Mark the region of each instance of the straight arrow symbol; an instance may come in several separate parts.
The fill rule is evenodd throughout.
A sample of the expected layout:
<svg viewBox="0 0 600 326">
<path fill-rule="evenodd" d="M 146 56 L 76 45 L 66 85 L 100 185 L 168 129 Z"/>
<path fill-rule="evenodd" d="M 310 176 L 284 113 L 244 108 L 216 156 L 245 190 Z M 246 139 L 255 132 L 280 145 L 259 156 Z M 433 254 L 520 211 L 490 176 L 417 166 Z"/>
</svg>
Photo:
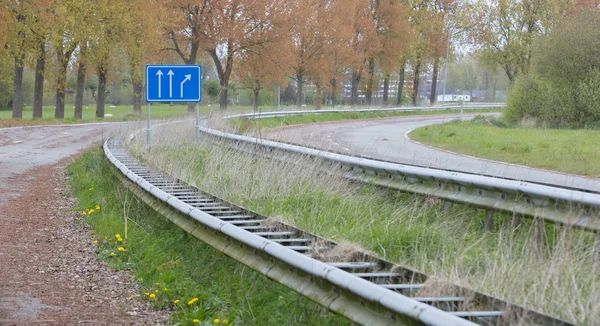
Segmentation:
<svg viewBox="0 0 600 326">
<path fill-rule="evenodd" d="M 168 70 L 170 71 L 166 74 L 169 75 L 170 88 L 169 89 L 169 96 L 170 98 L 174 97 L 172 95 L 172 78 L 174 74 L 172 71 L 173 70 Z"/>
<path fill-rule="evenodd" d="M 158 97 L 161 98 L 161 77 L 163 74 L 161 70 L 157 70 L 159 71 L 155 74 L 158 76 Z"/>
<path fill-rule="evenodd" d="M 181 86 L 180 90 L 181 96 L 179 97 L 183 98 L 183 86 L 186 81 L 191 80 L 191 74 L 187 74 L 189 75 L 185 75 L 185 79 L 181 82 Z"/>
</svg>

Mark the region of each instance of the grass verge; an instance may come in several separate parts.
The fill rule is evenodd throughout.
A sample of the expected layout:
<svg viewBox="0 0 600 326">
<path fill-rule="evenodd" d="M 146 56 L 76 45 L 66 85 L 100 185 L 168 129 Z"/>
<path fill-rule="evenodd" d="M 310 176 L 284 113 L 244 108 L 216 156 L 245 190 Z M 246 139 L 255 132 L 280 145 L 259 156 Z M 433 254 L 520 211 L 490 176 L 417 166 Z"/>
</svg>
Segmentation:
<svg viewBox="0 0 600 326">
<path fill-rule="evenodd" d="M 142 288 L 139 295 L 131 300 L 148 300 L 158 309 L 172 309 L 172 321 L 178 325 L 216 324 L 259 325 L 349 325 L 347 320 L 331 313 L 300 295 L 238 263 L 189 235 L 139 201 L 123 187 L 112 173 L 110 164 L 104 158 L 102 150 L 96 149 L 82 156 L 68 167 L 72 195 L 79 200 L 79 209 L 82 213 L 81 223 L 91 226 L 99 260 L 106 261 L 112 269 L 130 269 Z"/>
<path fill-rule="evenodd" d="M 313 114 L 308 114 L 279 117 L 255 119 L 242 118 L 230 119 L 236 131 L 244 133 L 259 128 L 263 128 L 268 129 L 291 125 L 304 124 L 332 121 L 350 120 L 361 119 L 395 117 L 404 116 L 425 115 L 448 114 L 456 114 L 460 113 L 460 109 L 443 109 L 445 110 L 427 111 L 423 110 L 415 111 L 388 111 L 366 112 L 336 112 Z M 501 112 L 502 109 L 494 108 L 488 109 L 469 109 L 463 111 L 466 113 L 478 113 Z"/>
<path fill-rule="evenodd" d="M 392 192 L 369 185 L 351 183 L 340 177 L 321 173 L 310 159 L 299 157 L 288 157 L 286 162 L 261 158 L 206 141 L 193 144 L 193 126 L 180 125 L 177 130 L 166 129 L 161 132 L 157 130 L 151 155 L 146 156 L 149 162 L 220 197 L 268 216 L 276 216 L 299 227 L 337 241 L 354 243 L 379 256 L 405 266 L 409 266 L 440 279 L 462 284 L 524 306 L 581 324 L 593 325 L 600 322 L 600 275 L 593 271 L 593 234 L 552 225 L 537 227 L 531 220 L 498 214 L 493 232 L 485 234 L 483 228 L 484 213 L 480 210 L 457 205 L 447 212 L 439 200 Z M 132 149 L 143 153 L 143 142 Z"/>
<path fill-rule="evenodd" d="M 451 151 L 498 161 L 506 162 L 569 173 L 595 177 L 600 177 L 600 165 L 596 164 L 600 159 L 600 148 L 597 143 L 600 136 L 600 130 L 547 129 L 530 127 L 511 127 L 489 123 L 486 119 L 480 118 L 473 121 L 454 121 L 449 123 L 428 126 L 417 129 L 410 133 L 411 138 L 420 142 Z"/>
</svg>

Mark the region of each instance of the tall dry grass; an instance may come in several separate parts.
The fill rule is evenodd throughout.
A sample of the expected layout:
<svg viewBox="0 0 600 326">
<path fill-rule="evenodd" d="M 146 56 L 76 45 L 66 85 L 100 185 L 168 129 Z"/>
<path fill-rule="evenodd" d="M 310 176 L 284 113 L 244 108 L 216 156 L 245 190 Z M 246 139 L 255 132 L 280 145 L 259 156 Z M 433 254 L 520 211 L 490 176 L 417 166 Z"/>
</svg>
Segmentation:
<svg viewBox="0 0 600 326">
<path fill-rule="evenodd" d="M 346 241 L 357 244 L 381 257 L 426 273 L 439 279 L 448 280 L 544 313 L 584 325 L 600 325 L 600 274 L 594 270 L 592 249 L 594 238 L 592 234 L 559 226 L 545 225 L 541 236 L 532 220 L 526 219 L 516 224 L 509 216 L 497 215 L 495 229 L 486 235 L 483 230 L 483 212 L 468 207 L 456 205 L 446 212 L 441 201 L 389 191 L 368 185 L 349 182 L 341 176 L 325 173 L 319 169 L 319 163 L 304 157 L 278 155 L 275 160 L 249 154 L 256 149 L 250 146 L 233 149 L 226 145 L 203 137 L 198 143 L 195 139 L 193 123 L 176 123 L 154 130 L 152 151 L 146 153 L 142 136 L 130 144 L 132 151 L 139 153 L 151 164 L 200 188 L 220 197 L 269 216 L 279 216 L 302 228 L 337 241 Z"/>
</svg>

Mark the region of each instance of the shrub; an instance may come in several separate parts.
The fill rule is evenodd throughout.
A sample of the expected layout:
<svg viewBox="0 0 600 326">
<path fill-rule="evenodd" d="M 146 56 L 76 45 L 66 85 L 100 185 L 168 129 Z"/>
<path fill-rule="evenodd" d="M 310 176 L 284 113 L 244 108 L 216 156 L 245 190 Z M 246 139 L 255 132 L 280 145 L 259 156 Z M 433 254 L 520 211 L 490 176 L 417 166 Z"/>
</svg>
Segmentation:
<svg viewBox="0 0 600 326">
<path fill-rule="evenodd" d="M 532 69 L 529 75 L 522 75 L 518 77 L 509 94 L 505 118 L 512 123 L 516 123 L 524 119 L 534 119 L 541 124 L 553 127 L 584 127 L 588 122 L 600 120 L 600 56 L 598 52 L 600 45 L 600 14 L 596 11 L 581 11 L 558 25 L 547 35 L 537 40 L 532 56 Z"/>
</svg>

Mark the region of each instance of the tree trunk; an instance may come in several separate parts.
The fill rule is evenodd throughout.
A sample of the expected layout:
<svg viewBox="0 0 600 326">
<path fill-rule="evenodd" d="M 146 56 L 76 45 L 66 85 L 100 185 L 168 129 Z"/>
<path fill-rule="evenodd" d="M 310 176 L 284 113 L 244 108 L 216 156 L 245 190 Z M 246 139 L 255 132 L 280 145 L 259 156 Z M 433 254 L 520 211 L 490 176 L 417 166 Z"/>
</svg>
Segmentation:
<svg viewBox="0 0 600 326">
<path fill-rule="evenodd" d="M 143 89 L 143 85 L 141 80 L 137 81 L 133 81 L 133 108 L 134 114 L 139 115 L 141 114 L 142 97 Z"/>
<path fill-rule="evenodd" d="M 24 56 L 22 55 L 15 56 L 14 68 L 15 74 L 13 84 L 13 90 L 12 115 L 12 119 L 22 119 L 23 105 L 23 91 L 22 87 L 23 79 L 23 74 L 24 68 L 23 66 Z"/>
<path fill-rule="evenodd" d="M 58 62 L 59 60 L 59 67 L 57 80 L 56 93 L 56 97 L 55 102 L 56 100 L 55 113 L 55 119 L 64 119 L 65 94 L 66 84 L 66 77 L 67 73 L 68 59 L 64 59 L 59 55 Z"/>
<path fill-rule="evenodd" d="M 315 109 L 317 110 L 321 110 L 322 103 L 322 93 L 320 87 L 317 87 L 317 89 L 315 93 Z"/>
<path fill-rule="evenodd" d="M 86 50 L 85 46 L 82 46 L 80 54 L 77 75 L 77 81 L 74 110 L 74 119 L 82 119 L 83 102 L 84 90 L 85 79 L 86 69 Z"/>
<path fill-rule="evenodd" d="M 299 109 L 300 108 L 302 107 L 303 93 L 304 76 L 302 72 L 300 72 L 296 74 L 297 84 L 296 105 Z"/>
<path fill-rule="evenodd" d="M 403 92 L 405 77 L 405 63 L 403 63 L 400 70 L 399 75 L 397 98 L 396 105 L 401 107 L 402 103 Z"/>
<path fill-rule="evenodd" d="M 388 103 L 389 84 L 389 74 L 387 74 L 384 79 L 383 99 L 383 103 L 386 107 Z"/>
<path fill-rule="evenodd" d="M 439 65 L 439 60 L 436 58 L 434 58 L 434 63 L 432 77 L 432 86 L 430 96 L 430 105 L 434 105 L 436 101 L 437 84 Z"/>
<path fill-rule="evenodd" d="M 42 118 L 43 114 L 42 112 L 43 106 L 43 96 L 44 80 L 45 58 L 45 40 L 40 43 L 40 52 L 36 61 L 35 75 L 34 90 L 33 113 L 33 119 Z"/>
<path fill-rule="evenodd" d="M 258 112 L 259 93 L 260 89 L 258 88 L 253 88 L 253 111 L 254 113 Z"/>
<path fill-rule="evenodd" d="M 369 58 L 368 69 L 368 76 L 366 93 L 365 95 L 368 107 L 369 106 L 371 106 L 372 102 L 373 95 L 374 77 L 375 63 L 373 58 L 371 58 L 370 60 Z"/>
<path fill-rule="evenodd" d="M 330 83 L 331 83 L 332 90 L 330 98 L 330 103 L 331 107 L 335 107 L 336 95 L 337 84 L 337 80 L 335 79 L 336 78 L 332 79 Z"/>
<path fill-rule="evenodd" d="M 98 89 L 97 93 L 96 118 L 103 118 L 105 110 L 106 90 L 106 83 L 107 79 L 106 70 L 103 66 L 100 66 L 98 70 Z"/>
<path fill-rule="evenodd" d="M 228 86 L 226 83 L 225 85 L 221 84 L 220 88 L 221 88 L 219 96 L 219 102 L 220 110 L 226 110 L 228 105 Z"/>
<path fill-rule="evenodd" d="M 420 77 L 421 62 L 418 58 L 417 61 L 414 66 L 413 87 L 413 89 L 411 95 L 411 105 L 413 106 L 417 106 L 418 100 L 419 89 Z"/>
<path fill-rule="evenodd" d="M 355 71 L 352 72 L 351 89 L 351 106 L 354 107 L 358 104 L 358 88 L 360 81 L 360 74 Z"/>
</svg>

